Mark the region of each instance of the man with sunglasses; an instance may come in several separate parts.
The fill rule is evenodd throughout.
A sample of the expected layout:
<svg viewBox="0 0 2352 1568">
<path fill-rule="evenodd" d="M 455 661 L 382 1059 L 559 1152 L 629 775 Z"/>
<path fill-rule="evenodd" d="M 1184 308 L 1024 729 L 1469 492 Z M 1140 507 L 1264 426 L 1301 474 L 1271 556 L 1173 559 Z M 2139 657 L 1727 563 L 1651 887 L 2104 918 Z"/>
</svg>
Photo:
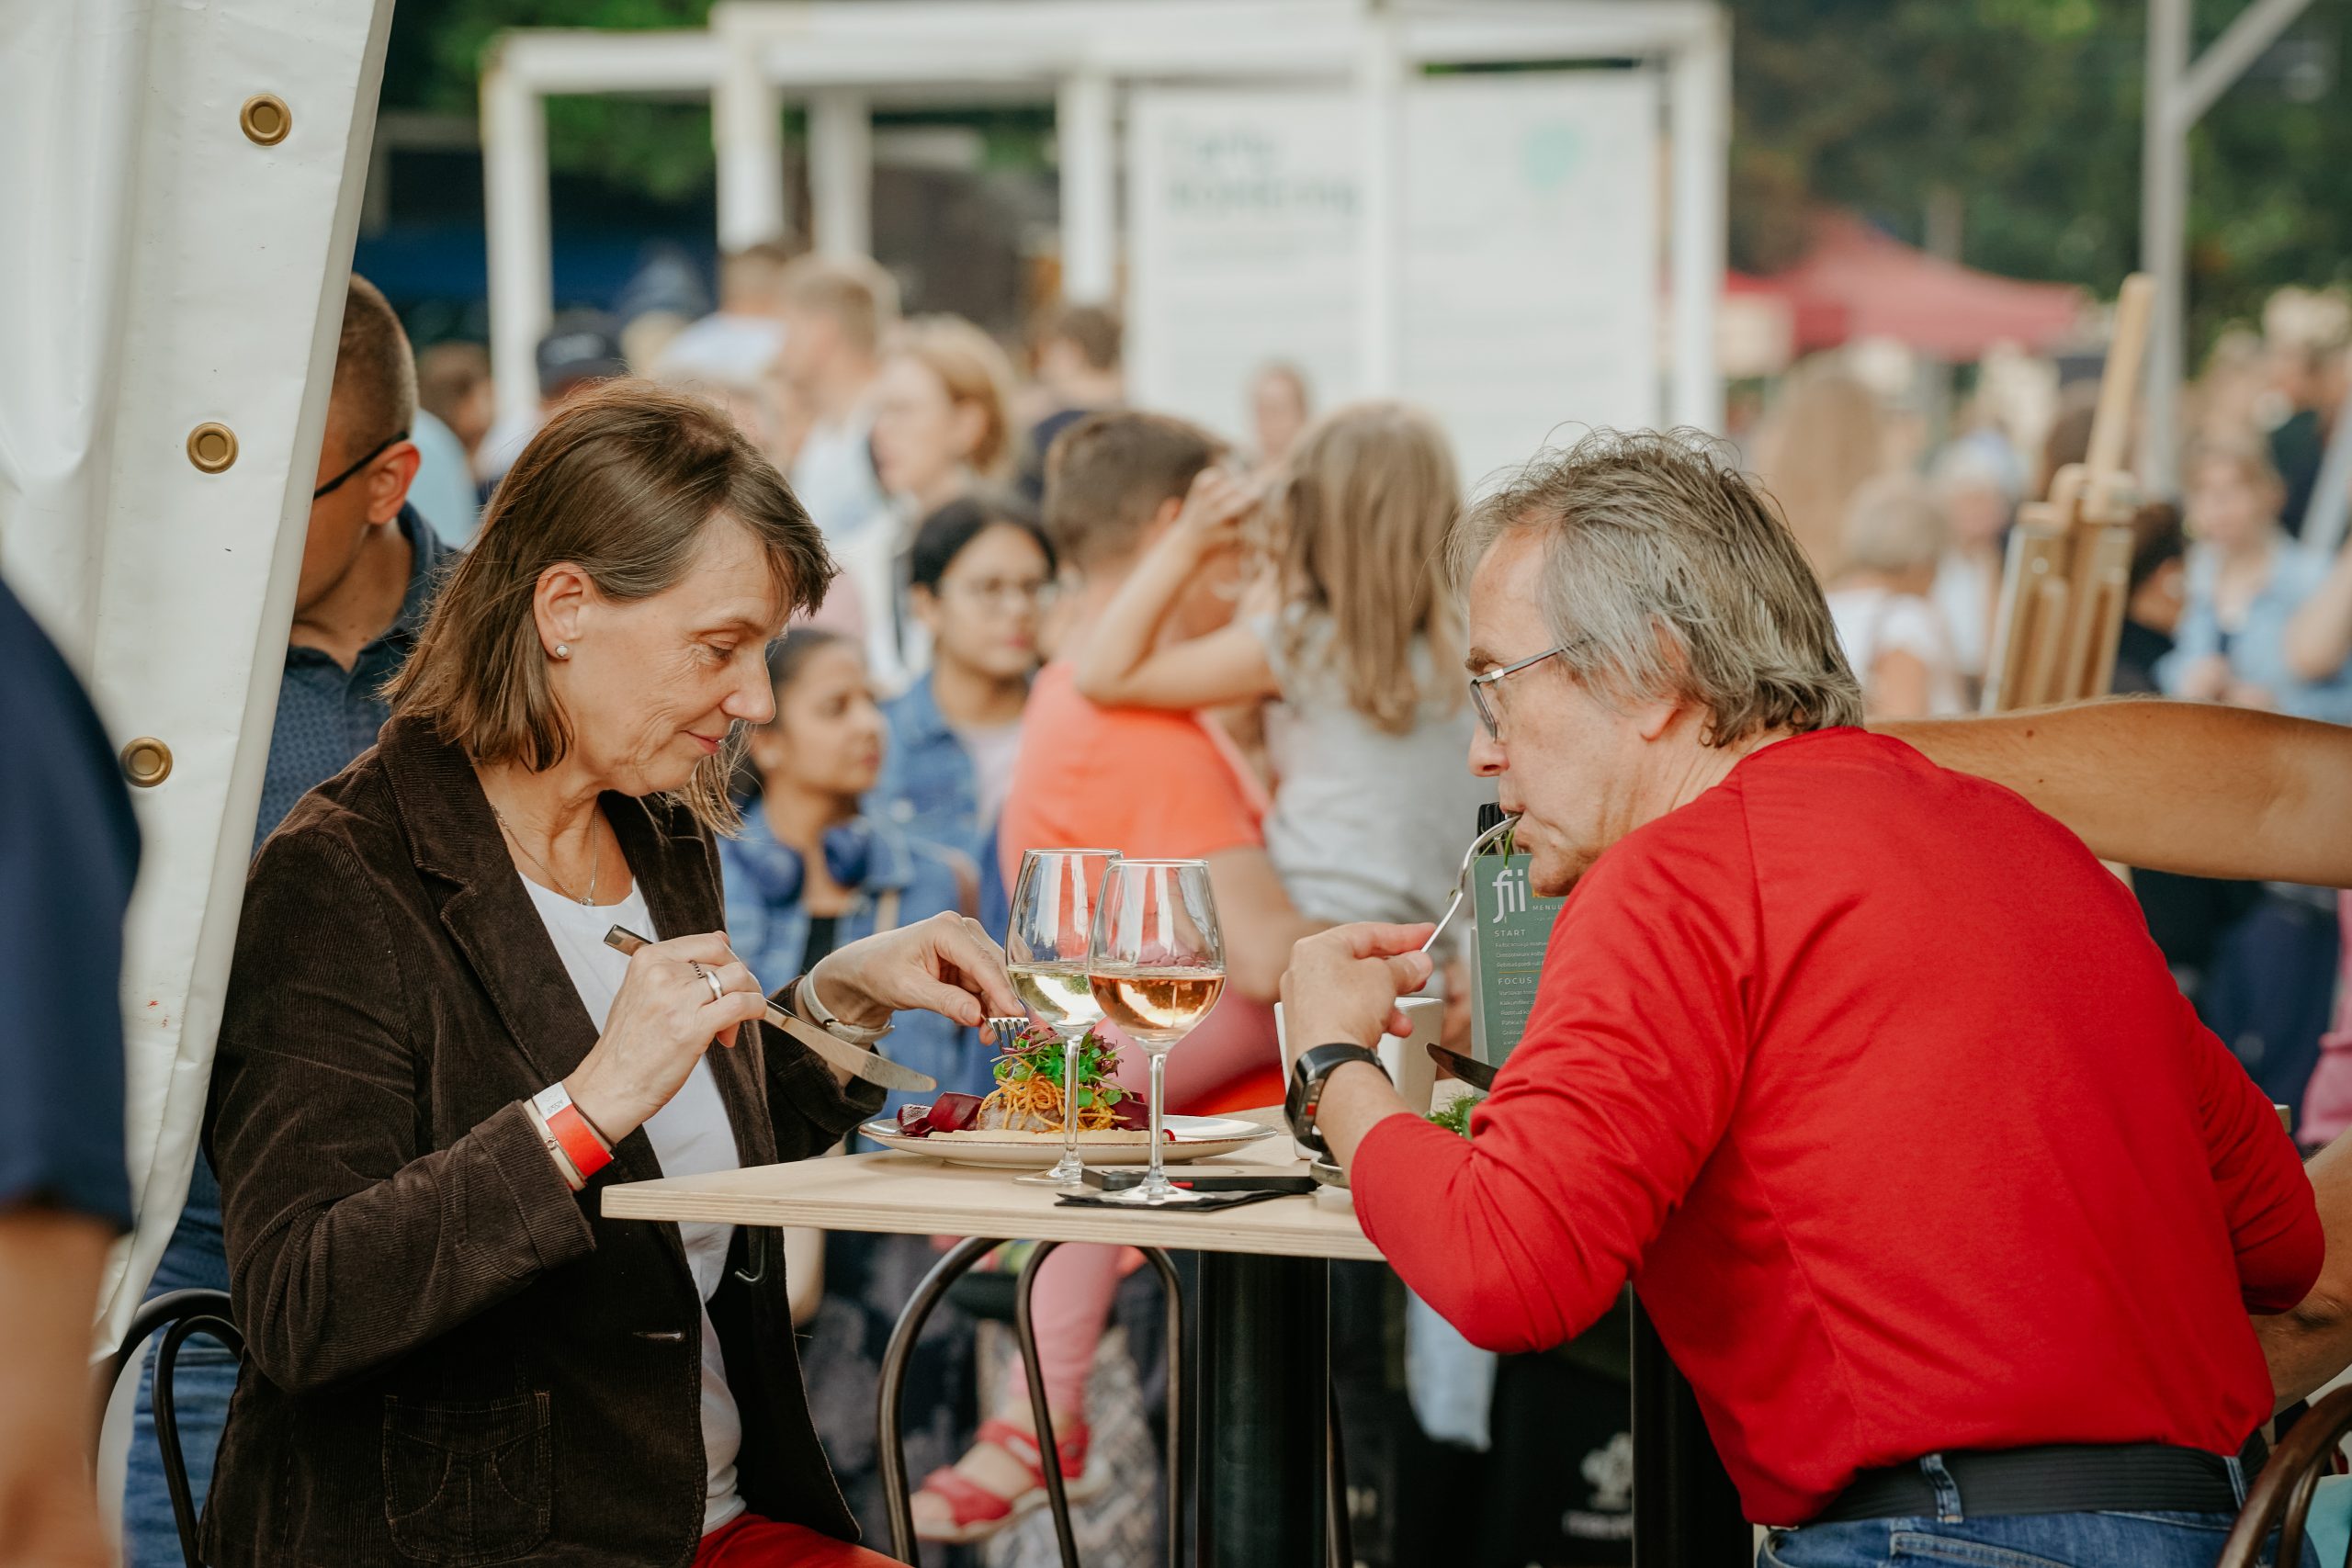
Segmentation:
<svg viewBox="0 0 2352 1568">
<path fill-rule="evenodd" d="M 404 660 L 425 614 L 435 573 L 448 554 L 406 498 L 421 457 L 407 434 L 417 404 L 412 350 L 396 313 L 375 287 L 356 274 L 350 279 L 254 840 L 255 851 L 301 797 L 371 747 L 389 713 L 379 690 Z M 124 1496 L 123 1540 L 130 1568 L 180 1562 L 181 1551 L 153 1428 L 151 1364 L 141 1379 Z M 234 1359 L 207 1339 L 190 1341 L 176 1362 L 175 1410 L 194 1500 L 200 1508 L 237 1371 Z M 190 1287 L 229 1288 L 217 1180 L 200 1151 L 179 1221 L 149 1293 Z"/>
<path fill-rule="evenodd" d="M 1861 1568 L 1911 1558 L 2095 1568 L 2211 1568 L 2251 1471 L 2273 1389 L 2249 1314 L 2287 1312 L 2319 1274 L 2324 1242 L 2310 1185 L 2268 1102 L 2180 997 L 2128 893 L 2065 828 L 2012 793 L 1860 729 L 1860 697 L 1803 552 L 1760 495 L 1712 448 L 1677 436 L 1602 434 L 1537 462 L 1472 511 L 1456 539 L 1468 594 L 1475 771 L 1495 778 L 1537 893 L 1566 894 L 1526 1029 L 1464 1141 L 1409 1113 L 1370 1055 L 1401 993 L 1426 978 L 1425 927 L 1347 927 L 1299 942 L 1283 987 L 1291 1036 L 1306 1043 L 1292 1086 L 1292 1128 L 1347 1166 L 1359 1218 L 1407 1283 L 1478 1344 L 1539 1349 L 1582 1331 L 1631 1280 L 1693 1389 L 1751 1520 L 1776 1527 L 1758 1561 L 1781 1568 Z"/>
</svg>

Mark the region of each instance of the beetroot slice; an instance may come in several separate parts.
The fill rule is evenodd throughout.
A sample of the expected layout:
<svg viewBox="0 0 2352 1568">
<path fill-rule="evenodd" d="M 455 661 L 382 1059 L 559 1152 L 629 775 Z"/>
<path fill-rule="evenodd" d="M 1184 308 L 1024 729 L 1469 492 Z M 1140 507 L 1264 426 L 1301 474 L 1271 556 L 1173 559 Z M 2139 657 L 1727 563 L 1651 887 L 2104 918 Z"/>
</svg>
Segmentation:
<svg viewBox="0 0 2352 1568">
<path fill-rule="evenodd" d="M 982 1103 L 982 1097 L 949 1091 L 930 1105 L 910 1104 L 901 1107 L 898 1113 L 899 1130 L 904 1136 L 922 1137 L 935 1133 L 948 1133 L 970 1130 L 977 1122 Z"/>
</svg>

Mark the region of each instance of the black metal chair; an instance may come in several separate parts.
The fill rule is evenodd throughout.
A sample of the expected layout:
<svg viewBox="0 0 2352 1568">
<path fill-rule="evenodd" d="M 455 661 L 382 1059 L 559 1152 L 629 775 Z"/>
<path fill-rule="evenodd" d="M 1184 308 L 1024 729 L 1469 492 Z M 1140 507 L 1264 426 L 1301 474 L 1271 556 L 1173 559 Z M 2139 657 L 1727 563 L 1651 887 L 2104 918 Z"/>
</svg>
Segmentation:
<svg viewBox="0 0 2352 1568">
<path fill-rule="evenodd" d="M 178 1433 L 173 1381 L 180 1348 L 194 1334 L 206 1333 L 241 1357 L 244 1341 L 230 1316 L 232 1303 L 228 1292 L 209 1289 L 184 1289 L 162 1294 L 143 1303 L 134 1315 L 124 1338 L 112 1358 L 102 1386 L 103 1397 L 109 1399 L 125 1369 L 140 1355 L 149 1338 L 161 1331 L 153 1386 L 153 1413 L 177 1531 L 187 1568 L 202 1568 L 197 1542 L 198 1517 Z"/>
<path fill-rule="evenodd" d="M 903 1438 L 900 1404 L 907 1369 L 925 1322 L 952 1284 L 1001 1243 L 994 1238 L 968 1238 L 950 1249 L 920 1282 L 893 1332 L 882 1360 L 879 1394 L 879 1467 L 891 1529 L 893 1554 L 910 1564 L 918 1561 Z M 1062 1244 L 1040 1242 L 1017 1278 L 1014 1322 L 1017 1347 L 1024 1366 L 1046 1488 L 1062 1568 L 1080 1568 L 1075 1535 L 1035 1346 L 1031 1299 L 1037 1268 Z M 1147 1247 L 1140 1250 L 1160 1275 L 1166 1303 L 1168 1354 L 1167 1481 L 1167 1562 L 1178 1562 L 1186 1457 L 1182 1392 L 1182 1298 L 1176 1269 L 1163 1250 Z"/>
</svg>

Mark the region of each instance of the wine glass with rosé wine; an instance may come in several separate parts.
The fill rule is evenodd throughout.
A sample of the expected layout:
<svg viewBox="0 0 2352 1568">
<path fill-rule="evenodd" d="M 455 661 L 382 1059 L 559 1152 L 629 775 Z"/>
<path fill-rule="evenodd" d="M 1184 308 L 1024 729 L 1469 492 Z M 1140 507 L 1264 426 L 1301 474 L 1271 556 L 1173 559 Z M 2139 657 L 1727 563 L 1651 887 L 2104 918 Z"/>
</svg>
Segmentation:
<svg viewBox="0 0 2352 1568">
<path fill-rule="evenodd" d="M 1020 1182 L 1054 1186 L 1066 1192 L 1084 1192 L 1084 1166 L 1080 1148 L 1081 1041 L 1103 1015 L 1089 980 L 1090 948 L 1098 899 L 1109 869 L 1121 858 L 1116 851 L 1091 849 L 1026 850 L 1017 874 L 1005 946 L 1008 974 L 1016 995 L 1032 1015 L 1054 1033 L 1061 1047 L 1063 1152 L 1051 1170 L 1015 1178 Z"/>
<path fill-rule="evenodd" d="M 1225 953 L 1206 863 L 1203 860 L 1121 860 L 1110 868 L 1096 911 L 1088 968 L 1091 989 L 1107 1020 L 1145 1049 L 1150 1061 L 1149 1111 L 1150 1162 L 1148 1173 L 1138 1185 L 1108 1196 L 1114 1201 L 1151 1207 L 1196 1200 L 1170 1181 L 1163 1169 L 1164 1068 L 1166 1054 L 1211 1011 L 1226 983 Z"/>
</svg>

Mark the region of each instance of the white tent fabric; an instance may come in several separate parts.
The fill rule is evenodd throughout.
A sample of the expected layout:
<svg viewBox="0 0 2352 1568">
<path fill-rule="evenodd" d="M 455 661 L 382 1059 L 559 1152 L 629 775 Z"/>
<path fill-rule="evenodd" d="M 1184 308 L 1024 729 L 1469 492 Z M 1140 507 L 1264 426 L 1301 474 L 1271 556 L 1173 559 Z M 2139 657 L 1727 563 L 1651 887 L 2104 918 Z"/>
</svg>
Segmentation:
<svg viewBox="0 0 2352 1568">
<path fill-rule="evenodd" d="M 164 740 L 175 759 L 168 779 L 135 793 L 146 852 L 128 934 L 124 990 L 129 1054 L 128 1154 L 139 1226 L 111 1274 L 100 1342 L 119 1335 L 160 1257 L 186 1195 L 266 758 L 375 113 L 392 0 L 0 0 L 0 568 L 86 680 L 118 744 L 138 735 Z M 189 433 L 209 421 L 233 432 L 237 454 L 225 471 L 202 473 L 189 458 Z M 266 93 L 290 111 L 284 139 L 266 146 L 241 127 L 241 106 Z"/>
</svg>

